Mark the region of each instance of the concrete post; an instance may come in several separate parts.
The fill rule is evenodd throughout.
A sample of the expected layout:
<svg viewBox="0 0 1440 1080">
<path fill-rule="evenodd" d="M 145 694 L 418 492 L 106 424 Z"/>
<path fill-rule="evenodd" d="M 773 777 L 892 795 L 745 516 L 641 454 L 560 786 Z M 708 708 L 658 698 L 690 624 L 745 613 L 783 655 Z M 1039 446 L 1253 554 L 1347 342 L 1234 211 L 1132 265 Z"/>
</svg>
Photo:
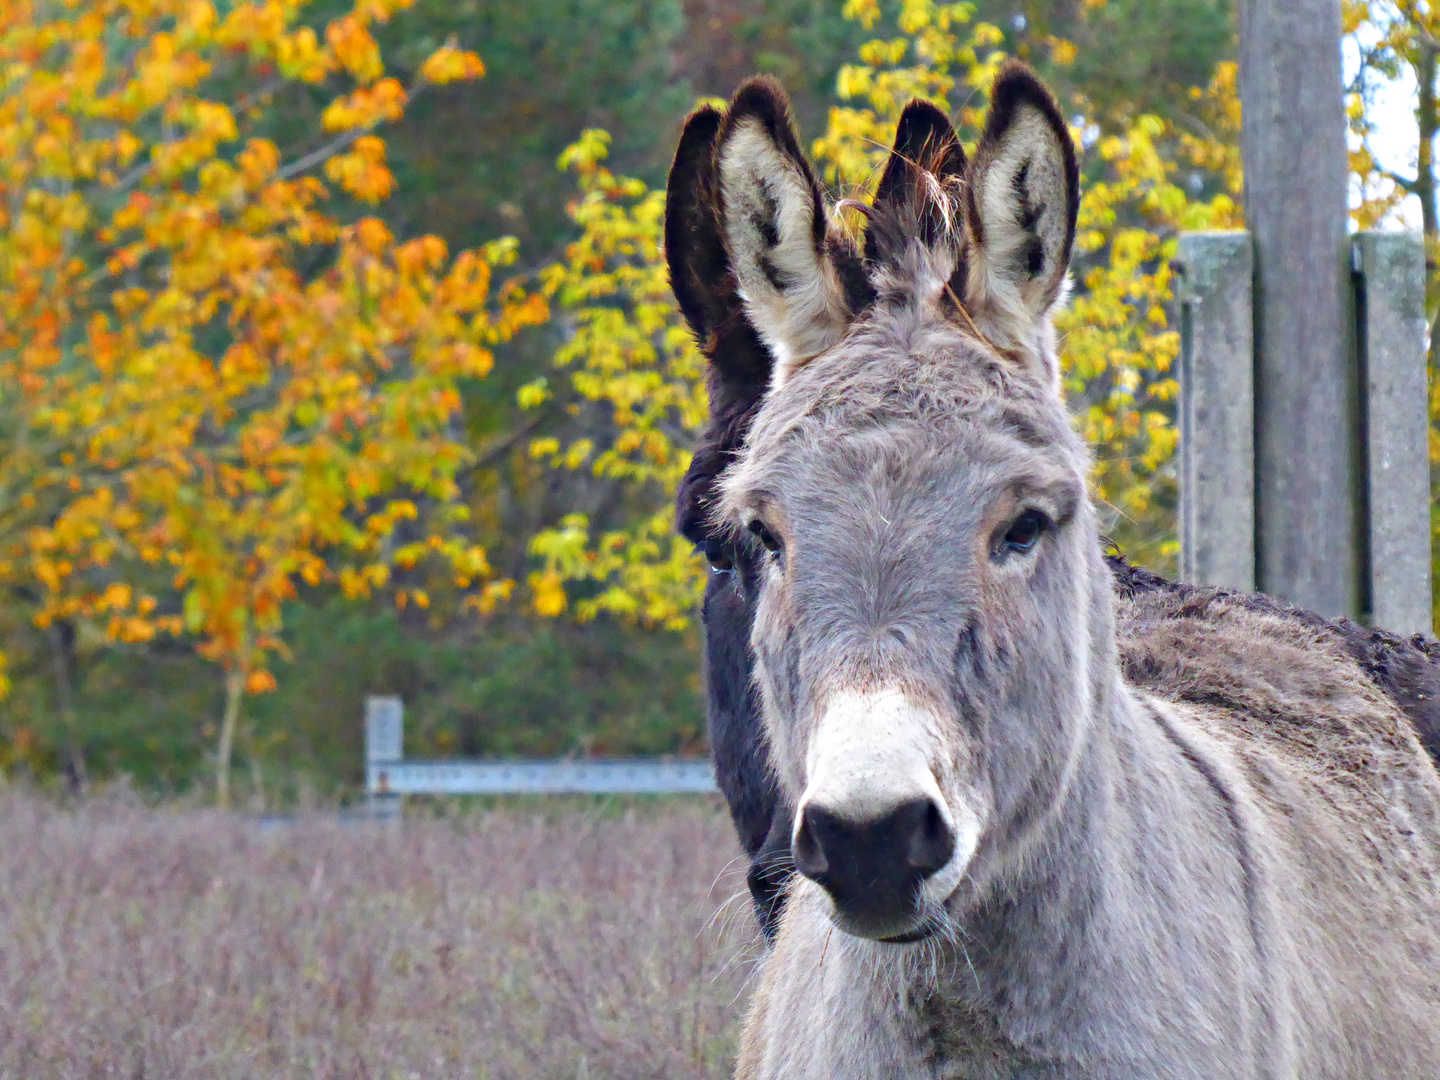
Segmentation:
<svg viewBox="0 0 1440 1080">
<path fill-rule="evenodd" d="M 1340 53 L 1341 0 L 1239 0 L 1239 88 L 1243 111 L 1241 146 L 1245 178 L 1245 218 L 1255 243 L 1256 570 L 1260 589 L 1326 616 L 1359 615 L 1362 586 L 1362 477 L 1357 377 L 1351 353 L 1351 291 L 1348 277 L 1347 204 L 1348 164 Z"/>
<path fill-rule="evenodd" d="M 403 701 L 397 696 L 368 696 L 365 700 L 365 735 L 367 807 L 372 817 L 384 820 L 398 820 L 401 807 L 401 797 L 390 791 L 385 766 L 403 760 Z"/>
<path fill-rule="evenodd" d="M 1359 232 L 1353 239 L 1366 472 L 1369 617 L 1373 625 L 1401 633 L 1432 633 L 1432 610 L 1428 388 L 1426 355 L 1425 256 L 1423 241 L 1418 233 Z"/>
<path fill-rule="evenodd" d="M 1248 591 L 1255 589 L 1253 248 L 1248 231 L 1186 233 L 1179 238 L 1177 290 L 1181 319 L 1179 426 L 1180 485 L 1180 578 L 1189 583 L 1230 587 Z"/>
</svg>

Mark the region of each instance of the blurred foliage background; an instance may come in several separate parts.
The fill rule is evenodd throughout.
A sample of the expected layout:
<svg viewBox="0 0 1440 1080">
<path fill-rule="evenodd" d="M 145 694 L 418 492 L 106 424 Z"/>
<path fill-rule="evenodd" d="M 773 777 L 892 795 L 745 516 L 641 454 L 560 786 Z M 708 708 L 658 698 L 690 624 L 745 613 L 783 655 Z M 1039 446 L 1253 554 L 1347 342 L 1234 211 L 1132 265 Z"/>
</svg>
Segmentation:
<svg viewBox="0 0 1440 1080">
<path fill-rule="evenodd" d="M 122 774 L 163 793 L 209 792 L 234 669 L 264 672 L 234 696 L 234 784 L 255 805 L 352 792 L 361 772 L 361 701 L 369 693 L 400 694 L 407 704 L 407 755 L 686 755 L 705 751 L 694 602 L 704 565 L 669 533 L 669 493 L 704 414 L 699 361 L 672 308 L 658 248 L 662 182 L 683 118 L 696 99 L 728 96 L 747 74 L 772 72 L 790 89 L 800 128 L 835 191 L 862 194 L 910 92 L 943 98 L 972 140 L 991 72 L 1003 55 L 1023 56 L 1057 89 L 1085 149 L 1086 188 L 1072 308 L 1061 320 L 1076 418 L 1099 448 L 1096 492 L 1111 508 L 1110 532 L 1128 554 L 1166 573 L 1175 569 L 1172 360 L 1177 349 L 1168 266 L 1177 229 L 1239 224 L 1233 0 L 596 0 L 419 0 L 379 5 L 315 0 L 308 4 L 252 4 L 295 35 L 359 17 L 384 60 L 384 72 L 410 91 L 401 115 L 338 128 L 382 136 L 388 196 L 325 169 L 341 70 L 275 79 L 272 59 L 216 67 L 197 93 L 247 106 L 245 130 L 213 151 L 231 161 L 247 139 L 267 140 L 284 163 L 316 159 L 324 212 L 342 224 L 378 217 L 397 244 L 434 234 L 450 252 L 481 251 L 494 268 L 488 370 L 461 379 L 444 431 L 465 453 L 455 492 L 417 501 L 418 524 L 394 515 L 363 590 L 332 548 L 316 548 L 314 574 L 292 572 L 257 659 L 227 659 L 193 620 L 125 634 L 94 596 L 56 607 L 20 569 L 7 578 L 0 633 L 10 690 L 0 703 L 0 768 L 73 787 Z M 1350 32 L 1367 42 L 1352 91 L 1359 220 L 1384 217 L 1407 178 L 1384 175 L 1365 150 L 1368 93 L 1406 64 L 1435 80 L 1428 10 L 1378 1 L 1347 5 Z M 453 501 L 466 507 L 464 541 L 483 553 L 484 569 L 452 579 L 392 551 L 424 541 L 433 509 Z M 484 77 L 422 78 L 438 49 L 483 59 Z M 181 610 L 184 589 L 140 567 L 159 619 Z M 9 49 L 48 6 L 23 3 L 0 28 Z M 329 248 L 296 260 L 300 283 L 327 281 Z M 97 596 L 130 573 L 115 561 L 79 580 Z M 506 318 L 529 297 L 549 303 L 545 318 Z M 125 3 L 78 0 L 72 10 L 121 11 Z M 16 101 L 24 88 L 11 71 L 0 101 Z M 18 428 L 8 425 L 0 452 L 14 457 Z M 379 77 L 348 70 L 363 90 Z M 221 18 L 246 5 L 215 3 Z"/>
</svg>

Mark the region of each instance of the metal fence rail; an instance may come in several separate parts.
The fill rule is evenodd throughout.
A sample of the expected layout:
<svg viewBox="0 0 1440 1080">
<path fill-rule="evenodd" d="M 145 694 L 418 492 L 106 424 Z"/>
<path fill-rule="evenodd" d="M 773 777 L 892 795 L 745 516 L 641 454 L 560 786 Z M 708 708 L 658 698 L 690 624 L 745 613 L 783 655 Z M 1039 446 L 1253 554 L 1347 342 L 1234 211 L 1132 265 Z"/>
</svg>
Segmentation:
<svg viewBox="0 0 1440 1080">
<path fill-rule="evenodd" d="M 399 811 L 399 796 L 425 794 L 439 795 L 712 793 L 718 791 L 711 763 L 707 760 L 634 759 L 624 760 L 476 760 L 406 761 L 403 756 L 403 702 L 397 697 L 370 697 L 366 699 L 366 789 L 371 811 L 387 817 Z"/>
<path fill-rule="evenodd" d="M 434 794 L 601 794 L 624 793 L 706 793 L 718 791 L 710 761 L 633 760 L 501 760 L 407 761 L 369 765 L 366 790 L 375 795 Z"/>
</svg>

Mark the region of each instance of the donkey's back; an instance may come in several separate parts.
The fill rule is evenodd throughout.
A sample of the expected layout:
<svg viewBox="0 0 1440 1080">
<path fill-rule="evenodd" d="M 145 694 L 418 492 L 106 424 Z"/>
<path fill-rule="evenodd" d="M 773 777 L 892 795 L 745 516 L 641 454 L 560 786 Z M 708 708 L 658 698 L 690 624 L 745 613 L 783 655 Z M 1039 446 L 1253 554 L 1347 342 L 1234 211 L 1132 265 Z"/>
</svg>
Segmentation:
<svg viewBox="0 0 1440 1080">
<path fill-rule="evenodd" d="M 1294 1028 L 1299 1076 L 1430 1076 L 1440 1060 L 1440 784 L 1433 760 L 1417 742 L 1413 725 L 1347 647 L 1340 625 L 1300 617 L 1263 598 L 1200 589 L 1139 592 L 1117 607 L 1120 654 L 1126 679 L 1171 714 L 1166 726 L 1227 811 L 1236 854 L 1243 865 L 1253 936 L 1285 983 L 1271 987 L 1278 1022 Z M 1202 906 L 1181 904 L 1172 917 L 1185 918 Z"/>
</svg>

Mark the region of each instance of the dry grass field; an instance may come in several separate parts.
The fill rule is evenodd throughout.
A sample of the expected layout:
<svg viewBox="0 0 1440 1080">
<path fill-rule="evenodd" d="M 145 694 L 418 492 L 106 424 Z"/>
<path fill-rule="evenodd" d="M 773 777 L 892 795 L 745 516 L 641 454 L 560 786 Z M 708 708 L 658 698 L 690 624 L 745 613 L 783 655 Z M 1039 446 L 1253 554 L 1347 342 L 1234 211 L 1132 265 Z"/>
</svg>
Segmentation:
<svg viewBox="0 0 1440 1080">
<path fill-rule="evenodd" d="M 687 800 L 642 804 L 624 812 L 535 806 L 444 818 L 411 816 L 398 828 L 341 822 L 322 814 L 274 827 L 199 809 L 147 809 L 132 798 L 109 796 L 66 810 L 35 795 L 0 790 L 0 1078 L 19 1080 L 88 1078 L 328 1078 L 394 1080 L 417 1078 L 678 1078 L 727 1076 L 755 942 L 733 835 L 719 805 Z"/>
</svg>

